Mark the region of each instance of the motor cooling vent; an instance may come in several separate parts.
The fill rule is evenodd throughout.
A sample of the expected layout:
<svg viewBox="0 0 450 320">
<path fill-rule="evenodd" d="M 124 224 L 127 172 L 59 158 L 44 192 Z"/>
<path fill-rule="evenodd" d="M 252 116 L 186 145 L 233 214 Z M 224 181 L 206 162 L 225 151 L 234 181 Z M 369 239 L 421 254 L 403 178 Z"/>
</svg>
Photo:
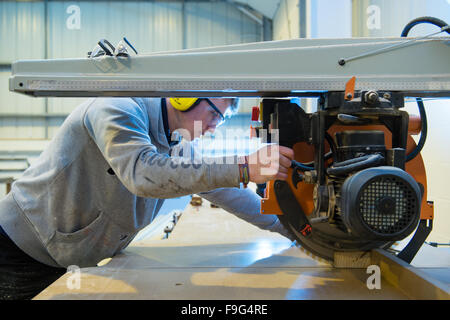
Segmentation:
<svg viewBox="0 0 450 320">
<path fill-rule="evenodd" d="M 343 220 L 348 229 L 355 235 L 362 238 L 386 240 L 400 240 L 410 234 L 416 227 L 420 217 L 420 208 L 421 196 L 418 184 L 407 172 L 397 168 L 384 166 L 362 170 L 346 179 L 342 187 L 341 203 L 342 215 Z"/>
<path fill-rule="evenodd" d="M 391 176 L 382 176 L 372 180 L 362 191 L 360 195 L 359 206 L 360 214 L 364 223 L 372 230 L 377 233 L 389 235 L 395 234 L 401 232 L 411 224 L 415 219 L 417 212 L 416 204 L 417 200 L 415 193 L 410 186 L 404 180 Z"/>
</svg>

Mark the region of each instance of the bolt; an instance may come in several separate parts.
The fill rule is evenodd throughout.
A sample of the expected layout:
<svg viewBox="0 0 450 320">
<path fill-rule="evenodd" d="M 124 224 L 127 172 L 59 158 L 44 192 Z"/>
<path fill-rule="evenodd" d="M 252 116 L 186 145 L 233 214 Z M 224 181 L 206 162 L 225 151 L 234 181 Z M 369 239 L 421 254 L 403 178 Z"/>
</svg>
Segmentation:
<svg viewBox="0 0 450 320">
<path fill-rule="evenodd" d="M 366 96 L 366 101 L 370 103 L 373 103 L 377 101 L 378 99 L 378 93 L 374 91 L 370 91 L 366 93 L 365 98 Z"/>
<path fill-rule="evenodd" d="M 391 94 L 387 92 L 383 94 L 383 98 L 388 99 L 392 98 L 391 97 Z"/>
<path fill-rule="evenodd" d="M 346 62 L 345 59 L 342 58 L 338 60 L 338 64 L 342 66 L 345 65 Z"/>
<path fill-rule="evenodd" d="M 351 100 L 353 96 L 352 95 L 351 93 L 348 93 L 346 97 L 348 100 Z"/>
</svg>

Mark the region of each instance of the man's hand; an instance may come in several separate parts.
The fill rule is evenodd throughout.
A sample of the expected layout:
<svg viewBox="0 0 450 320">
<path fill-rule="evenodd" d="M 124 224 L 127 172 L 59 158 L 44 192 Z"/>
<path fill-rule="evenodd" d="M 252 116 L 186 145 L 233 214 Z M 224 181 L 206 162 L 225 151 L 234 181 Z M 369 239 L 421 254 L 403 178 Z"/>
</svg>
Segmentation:
<svg viewBox="0 0 450 320">
<path fill-rule="evenodd" d="M 258 184 L 266 182 L 270 180 L 286 180 L 288 177 L 287 173 L 292 161 L 294 158 L 294 151 L 287 147 L 276 145 L 269 145 L 260 149 L 256 152 L 248 156 L 248 162 L 250 181 Z"/>
</svg>

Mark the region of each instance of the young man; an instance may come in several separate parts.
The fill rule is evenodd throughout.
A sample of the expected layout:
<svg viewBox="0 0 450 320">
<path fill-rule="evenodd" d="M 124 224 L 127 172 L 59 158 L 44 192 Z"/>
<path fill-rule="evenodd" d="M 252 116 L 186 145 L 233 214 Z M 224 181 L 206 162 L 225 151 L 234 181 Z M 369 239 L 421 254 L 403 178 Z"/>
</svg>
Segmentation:
<svg viewBox="0 0 450 320">
<path fill-rule="evenodd" d="M 170 154 L 175 143 L 171 140 L 173 131 L 179 131 L 188 141 L 194 137 L 196 121 L 201 124 L 201 134 L 214 130 L 225 114 L 236 107 L 236 99 L 200 99 L 98 98 L 88 100 L 79 106 L 70 114 L 46 149 L 13 185 L 10 193 L 0 201 L 0 299 L 23 299 L 32 298 L 64 273 L 68 266 L 92 267 L 105 258 L 114 256 L 126 247 L 140 230 L 149 224 L 157 214 L 165 199 L 196 193 L 258 227 L 290 236 L 275 216 L 260 214 L 260 197 L 248 189 L 238 189 L 240 182 L 262 183 L 272 179 L 285 179 L 294 154 L 290 148 L 268 146 L 246 157 L 203 158 L 201 162 L 191 162 L 188 157 Z M 272 162 L 262 158 L 267 153 L 272 155 Z"/>
</svg>

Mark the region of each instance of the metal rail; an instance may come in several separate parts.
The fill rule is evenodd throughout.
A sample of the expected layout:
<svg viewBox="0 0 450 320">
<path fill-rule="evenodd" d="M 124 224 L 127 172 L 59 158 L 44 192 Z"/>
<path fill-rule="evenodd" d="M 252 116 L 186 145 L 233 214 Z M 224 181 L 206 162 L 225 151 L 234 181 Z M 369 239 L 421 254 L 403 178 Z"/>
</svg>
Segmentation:
<svg viewBox="0 0 450 320">
<path fill-rule="evenodd" d="M 380 90 L 403 91 L 408 96 L 450 96 L 450 65 L 447 58 L 450 54 L 449 37 L 435 37 L 416 41 L 406 47 L 399 45 L 405 42 L 404 38 L 361 39 L 323 39 L 319 40 L 301 39 L 263 43 L 150 54 L 126 58 L 105 56 L 97 58 L 41 60 L 26 60 L 13 62 L 9 90 L 35 96 L 87 97 L 92 96 L 144 96 L 148 97 L 189 96 L 225 96 L 268 97 L 295 96 L 323 91 L 342 91 L 350 77 L 356 76 L 356 90 Z M 381 54 L 367 56 L 339 66 L 341 57 L 352 57 L 396 45 L 400 47 Z"/>
</svg>

